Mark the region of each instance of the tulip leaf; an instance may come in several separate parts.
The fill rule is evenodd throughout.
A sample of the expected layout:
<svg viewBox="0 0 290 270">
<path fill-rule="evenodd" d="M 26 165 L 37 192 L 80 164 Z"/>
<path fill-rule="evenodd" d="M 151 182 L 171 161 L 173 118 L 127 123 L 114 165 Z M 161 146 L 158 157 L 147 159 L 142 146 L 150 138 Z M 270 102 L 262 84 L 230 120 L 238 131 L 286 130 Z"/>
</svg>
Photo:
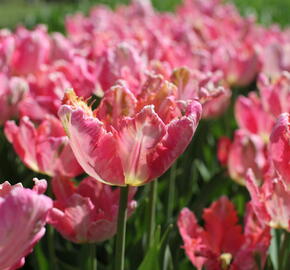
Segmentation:
<svg viewBox="0 0 290 270">
<path fill-rule="evenodd" d="M 170 245 L 166 245 L 163 261 L 163 270 L 172 270 L 174 269 L 173 264 L 172 257 L 169 246 Z"/>
<path fill-rule="evenodd" d="M 170 232 L 173 226 L 169 225 L 166 230 L 161 237 L 161 229 L 159 225 L 157 228 L 154 236 L 154 240 L 144 259 L 138 269 L 139 270 L 146 270 L 150 269 L 159 270 L 161 269 L 160 266 L 159 262 L 160 254 L 165 254 L 166 250 L 166 242 L 168 238 Z"/>
</svg>

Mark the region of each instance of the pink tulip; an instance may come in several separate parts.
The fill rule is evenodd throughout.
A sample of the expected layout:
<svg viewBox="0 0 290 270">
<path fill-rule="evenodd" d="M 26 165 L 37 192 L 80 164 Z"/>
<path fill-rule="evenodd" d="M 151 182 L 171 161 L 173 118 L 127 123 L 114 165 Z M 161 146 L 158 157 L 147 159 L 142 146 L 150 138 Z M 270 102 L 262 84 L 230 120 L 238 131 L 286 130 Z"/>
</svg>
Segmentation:
<svg viewBox="0 0 290 270">
<path fill-rule="evenodd" d="M 263 106 L 259 97 L 253 92 L 248 95 L 248 97 L 240 96 L 237 101 L 235 105 L 235 117 L 237 121 L 240 128 L 245 130 L 250 133 L 255 134 L 261 136 L 265 142 L 268 142 L 269 138 L 274 122 L 274 117 L 266 111 Z"/>
<path fill-rule="evenodd" d="M 84 58 L 84 57 L 75 55 L 69 62 L 63 61 L 55 65 L 56 72 L 59 72 L 64 75 L 66 79 L 75 90 L 76 88 L 76 93 L 81 96 L 87 98 L 94 94 L 97 90 L 97 69 L 95 63 Z M 67 90 L 67 86 L 66 88 L 62 88 L 62 91 Z M 63 91 L 62 95 L 63 98 Z"/>
<path fill-rule="evenodd" d="M 67 92 L 64 100 L 64 104 L 60 109 L 59 114 L 69 138 L 71 146 L 77 159 L 85 171 L 91 176 L 100 181 L 114 185 L 128 185 L 139 186 L 151 181 L 164 173 L 185 149 L 193 136 L 201 115 L 201 105 L 194 100 L 187 103 L 177 103 L 173 96 L 166 96 L 175 86 L 165 81 L 160 83 L 146 85 L 137 101 L 125 86 L 119 84 L 107 91 L 99 107 L 105 107 L 102 111 L 107 111 L 100 119 L 97 115 L 101 109 L 98 109 L 94 112 L 80 99 L 71 91 Z M 151 99 L 155 94 L 156 98 Z"/>
<path fill-rule="evenodd" d="M 139 53 L 135 48 L 124 42 L 120 44 L 114 49 L 108 49 L 104 56 L 100 60 L 102 66 L 100 71 L 99 78 L 100 85 L 104 92 L 108 90 L 118 79 L 122 79 L 127 81 L 129 89 L 136 89 L 136 94 L 140 93 L 140 83 L 145 81 L 146 62 L 142 59 Z"/>
<path fill-rule="evenodd" d="M 0 120 L 0 124 L 3 124 L 5 121 L 17 116 L 18 114 L 18 106 L 19 104 L 23 99 L 28 91 L 28 86 L 27 82 L 23 79 L 19 77 L 9 77 L 8 74 L 2 73 L 0 73 L 0 105 L 1 109 Z"/>
<path fill-rule="evenodd" d="M 260 221 L 274 228 L 282 228 L 286 230 L 290 231 L 290 192 L 280 177 L 265 177 L 263 184 L 259 186 L 251 170 L 248 171 L 247 177 L 246 184 L 251 196 L 251 202 L 254 210 L 256 214 Z"/>
<path fill-rule="evenodd" d="M 260 255 L 261 265 L 265 265 L 266 253 L 270 244 L 270 234 L 269 228 L 259 223 L 250 206 L 248 208 L 246 216 L 244 233 L 242 227 L 238 223 L 238 217 L 233 205 L 225 196 L 210 205 L 210 207 L 204 210 L 203 217 L 205 224 L 204 228 L 198 225 L 195 215 L 189 209 L 185 208 L 181 211 L 178 220 L 178 227 L 184 243 L 183 248 L 194 266 L 199 270 L 203 269 L 210 270 L 226 269 L 233 270 L 255 270 L 259 269 L 256 259 L 257 255 Z"/>
<path fill-rule="evenodd" d="M 274 128 L 270 137 L 269 155 L 273 161 L 275 168 L 281 177 L 285 184 L 289 187 L 290 183 L 290 113 L 282 113 L 279 117 Z"/>
<path fill-rule="evenodd" d="M 176 95 L 178 99 L 186 101 L 186 100 L 197 99 L 202 104 L 203 108 L 203 118 L 207 118 L 216 117 L 222 114 L 226 110 L 228 106 L 230 101 L 231 93 L 229 89 L 224 81 L 222 72 L 217 71 L 214 73 L 209 72 L 207 73 L 203 73 L 197 70 L 190 70 L 186 68 L 178 68 L 174 70 L 171 76 L 171 80 L 177 87 L 177 91 Z"/>
<path fill-rule="evenodd" d="M 258 82 L 258 86 L 262 104 L 265 111 L 272 115 L 276 118 L 282 113 L 286 112 L 290 112 L 290 73 L 284 72 L 275 78 L 276 79 L 271 80 L 263 74 L 260 74 Z"/>
<path fill-rule="evenodd" d="M 63 178 L 54 178 L 52 183 L 53 185 L 53 189 L 56 199 L 54 203 L 54 207 L 49 214 L 49 223 L 53 226 L 67 239 L 76 243 L 83 243 L 87 242 L 92 243 L 105 241 L 110 238 L 116 233 L 119 197 L 119 189 L 113 189 L 109 186 L 96 181 L 92 177 L 87 177 L 76 187 L 69 179 Z M 129 216 L 136 207 L 136 202 L 131 199 L 135 193 L 132 189 L 129 194 L 128 209 Z"/>
<path fill-rule="evenodd" d="M 245 184 L 246 175 L 248 168 L 252 169 L 257 179 L 258 179 L 260 183 L 263 179 L 264 174 L 268 168 L 268 164 L 266 151 L 266 147 L 264 143 L 258 135 L 249 134 L 243 130 L 237 130 L 235 133 L 234 139 L 229 149 L 228 156 L 228 170 L 230 175 L 232 179 L 241 184 Z"/>
<path fill-rule="evenodd" d="M 70 61 L 72 58 L 74 54 L 75 50 L 71 41 L 63 35 L 60 33 L 53 33 L 51 36 L 51 53 L 50 60 L 52 61 L 63 60 Z"/>
<path fill-rule="evenodd" d="M 57 115 L 57 112 L 61 104 L 61 100 L 63 96 L 66 89 L 72 87 L 71 83 L 68 79 L 63 73 L 56 70 L 57 67 L 53 65 L 49 66 L 44 66 L 35 74 L 30 74 L 27 79 L 29 86 L 29 91 L 23 100 L 19 103 L 19 110 L 20 116 L 27 116 L 31 119 L 35 121 L 40 121 L 45 119 L 47 115 Z"/>
<path fill-rule="evenodd" d="M 0 185 L 0 214 L 1 218 L 0 223 L 0 270 L 12 270 L 20 268 L 25 263 L 25 256 L 32 252 L 34 246 L 43 236 L 45 232 L 45 226 L 48 210 L 52 208 L 52 203 L 51 199 L 42 194 L 46 188 L 46 181 L 42 180 L 34 179 L 35 183 L 33 190 L 23 188 L 21 184 L 17 184 L 12 187 L 7 181 Z"/>
<path fill-rule="evenodd" d="M 260 68 L 260 65 L 258 57 L 252 45 L 244 43 L 242 43 L 240 47 L 236 48 L 235 54 L 230 56 L 230 62 L 226 66 L 226 72 L 225 70 L 227 80 L 231 86 L 232 85 L 245 86 L 251 83 L 255 78 Z"/>
<path fill-rule="evenodd" d="M 46 64 L 48 60 L 50 52 L 50 42 L 46 27 L 40 24 L 36 29 L 32 31 L 22 28 L 17 29 L 16 36 L 16 45 L 12 60 L 11 67 L 14 73 L 20 75 L 24 75 L 37 72 L 43 64 Z"/>
<path fill-rule="evenodd" d="M 0 32 L 0 72 L 7 72 L 8 70 L 9 65 L 10 67 L 12 57 L 15 47 L 15 40 L 14 36 L 9 30 L 5 29 L 1 29 Z"/>
<path fill-rule="evenodd" d="M 9 142 L 13 144 L 14 149 L 24 164 L 32 170 L 46 174 L 50 176 L 54 176 L 58 174 L 69 177 L 73 177 L 80 174 L 82 170 L 75 158 L 68 143 L 68 140 L 59 120 L 51 116 L 43 120 L 40 125 L 36 128 L 32 122 L 26 117 L 21 118 L 19 126 L 16 125 L 14 121 L 10 121 L 6 122 L 4 131 Z"/>
</svg>

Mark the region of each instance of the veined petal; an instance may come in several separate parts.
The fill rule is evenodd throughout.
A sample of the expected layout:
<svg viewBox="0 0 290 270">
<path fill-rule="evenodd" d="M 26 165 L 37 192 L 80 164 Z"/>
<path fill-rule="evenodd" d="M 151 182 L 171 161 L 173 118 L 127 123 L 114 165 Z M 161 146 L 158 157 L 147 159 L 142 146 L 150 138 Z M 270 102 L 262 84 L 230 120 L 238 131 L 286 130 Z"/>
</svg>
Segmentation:
<svg viewBox="0 0 290 270">
<path fill-rule="evenodd" d="M 163 138 L 151 154 L 148 160 L 148 165 L 150 169 L 150 175 L 149 179 L 152 179 L 158 177 L 168 169 L 173 163 L 184 151 L 190 142 L 200 119 L 201 115 L 201 106 L 199 102 L 193 101 L 187 107 L 188 111 L 185 116 L 181 117 L 180 119 L 176 119 L 170 122 L 166 127 L 167 134 Z"/>
<path fill-rule="evenodd" d="M 40 195 L 33 191 L 18 186 L 11 190 L 10 194 L 7 194 L 5 198 L 0 201 L 0 213 L 1 217 L 0 236 L 0 269 L 10 269 L 21 263 L 24 264 L 24 257 L 30 252 L 37 241 L 44 235 L 45 231 L 44 227 L 48 210 L 52 207 L 52 200 L 44 195 Z"/>
<path fill-rule="evenodd" d="M 187 255 L 193 264 L 194 265 L 200 270 L 204 264 L 204 263 L 206 259 L 201 256 L 196 256 L 196 254 L 199 249 L 203 244 L 204 246 L 204 232 L 203 228 L 198 225 L 195 215 L 187 208 L 183 208 L 179 215 L 177 225 L 182 238 L 184 243 L 184 248 Z"/>
<path fill-rule="evenodd" d="M 115 139 L 112 133 L 105 130 L 103 123 L 96 118 L 89 116 L 81 109 L 73 110 L 70 106 L 64 105 L 60 108 L 59 115 L 69 137 L 71 147 L 77 160 L 87 174 L 102 182 L 113 185 L 124 185 L 124 176 L 120 158 L 119 157 L 117 152 Z"/>
<path fill-rule="evenodd" d="M 19 128 L 14 121 L 7 121 L 5 125 L 5 134 L 7 138 L 13 145 L 14 149 L 24 163 L 34 171 L 39 171 L 37 161 L 35 145 L 36 137 L 36 131 L 34 126 L 27 117 L 23 117 L 20 121 Z"/>
<path fill-rule="evenodd" d="M 154 111 L 154 107 L 152 106 L 146 106 L 133 118 L 124 119 L 121 123 L 119 132 L 116 133 L 117 137 L 118 153 L 121 159 L 124 171 L 126 184 L 136 186 L 144 184 L 145 181 L 147 181 L 150 174 L 148 167 L 148 157 L 154 148 L 164 136 L 166 132 L 164 123 Z"/>
</svg>

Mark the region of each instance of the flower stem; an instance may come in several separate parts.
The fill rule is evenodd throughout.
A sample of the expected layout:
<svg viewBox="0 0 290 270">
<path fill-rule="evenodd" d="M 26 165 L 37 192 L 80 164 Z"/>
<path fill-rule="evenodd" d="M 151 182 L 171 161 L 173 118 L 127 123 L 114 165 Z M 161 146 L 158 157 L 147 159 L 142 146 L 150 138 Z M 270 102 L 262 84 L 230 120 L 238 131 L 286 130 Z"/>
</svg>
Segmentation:
<svg viewBox="0 0 290 270">
<path fill-rule="evenodd" d="M 115 250 L 115 262 L 114 269 L 117 270 L 124 270 L 124 264 L 125 246 L 126 226 L 127 210 L 128 194 L 129 188 L 130 187 L 126 186 L 120 188 L 119 211 L 118 214 L 117 232 Z"/>
<path fill-rule="evenodd" d="M 279 257 L 279 269 L 283 270 L 287 270 L 290 268 L 287 268 L 287 261 L 289 254 L 287 254 L 287 251 L 290 239 L 290 235 L 287 231 L 283 231 L 281 234 L 280 246 Z"/>
<path fill-rule="evenodd" d="M 174 164 L 172 166 L 170 170 L 170 177 L 169 182 L 168 197 L 167 206 L 166 219 L 169 224 L 172 215 L 174 204 L 175 183 L 177 172 L 177 159 Z"/>
<path fill-rule="evenodd" d="M 54 230 L 52 226 L 50 225 L 49 224 L 47 230 L 48 250 L 50 262 L 50 269 L 52 270 L 56 270 L 58 269 L 56 257 L 55 253 L 54 244 Z"/>
<path fill-rule="evenodd" d="M 93 242 L 92 244 L 88 244 L 88 251 L 89 255 L 88 262 L 89 260 L 88 270 L 96 270 L 97 268 L 96 251 L 96 246 Z"/>
<path fill-rule="evenodd" d="M 151 247 L 152 244 L 154 239 L 155 225 L 156 206 L 157 195 L 157 191 L 158 185 L 157 179 L 156 179 L 150 183 L 149 198 L 149 216 L 148 227 L 147 244 L 148 248 Z"/>
</svg>

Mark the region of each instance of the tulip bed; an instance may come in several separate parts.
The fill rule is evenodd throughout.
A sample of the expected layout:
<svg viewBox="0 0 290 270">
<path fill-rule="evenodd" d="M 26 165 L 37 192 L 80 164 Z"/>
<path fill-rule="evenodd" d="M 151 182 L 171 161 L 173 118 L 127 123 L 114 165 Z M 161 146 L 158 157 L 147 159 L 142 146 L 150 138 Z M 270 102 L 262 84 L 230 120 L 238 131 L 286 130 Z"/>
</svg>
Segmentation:
<svg viewBox="0 0 290 270">
<path fill-rule="evenodd" d="M 234 5 L 216 0 L 185 0 L 174 8 L 171 2 L 160 4 L 160 9 L 172 9 L 170 13 L 155 10 L 149 1 L 135 0 L 131 4 L 117 7 L 113 10 L 105 6 L 94 6 L 87 15 L 76 13 L 64 18 L 64 32 L 50 32 L 46 25 L 38 25 L 29 30 L 22 25 L 12 31 L 0 29 L 0 148 L 1 154 L 0 177 L 0 270 L 25 269 L 52 270 L 136 270 L 203 270 L 259 270 L 263 269 L 290 270 L 290 30 L 276 25 L 260 25 L 253 16 L 242 16 Z"/>
</svg>

